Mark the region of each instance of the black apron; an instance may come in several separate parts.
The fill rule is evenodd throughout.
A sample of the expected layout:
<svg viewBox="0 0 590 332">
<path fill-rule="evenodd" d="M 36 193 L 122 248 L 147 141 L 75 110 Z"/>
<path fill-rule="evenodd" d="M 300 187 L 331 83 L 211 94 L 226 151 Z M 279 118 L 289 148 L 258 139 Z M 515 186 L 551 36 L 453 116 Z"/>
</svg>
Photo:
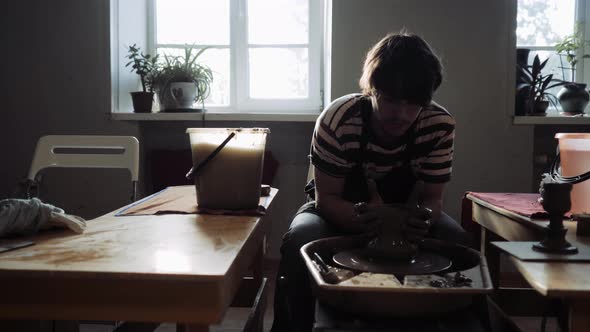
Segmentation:
<svg viewBox="0 0 590 332">
<path fill-rule="evenodd" d="M 381 179 L 376 181 L 378 190 L 384 203 L 388 204 L 393 203 L 406 203 L 411 194 L 418 179 L 412 170 L 411 161 L 413 157 L 414 144 L 416 120 L 399 140 L 406 140 L 406 146 L 402 154 L 403 165 L 396 169 L 394 169 Z M 369 201 L 369 197 L 367 180 L 364 168 L 364 159 L 367 145 L 371 137 L 370 125 L 371 111 L 365 108 L 361 108 L 362 127 L 360 141 L 360 150 L 356 163 L 351 172 L 346 178 L 343 193 L 343 198 L 348 201 L 355 203 Z M 309 196 L 310 202 L 306 203 L 298 212 L 311 212 L 309 208 L 315 208 L 315 184 L 313 179 L 305 186 L 305 191 Z"/>
</svg>

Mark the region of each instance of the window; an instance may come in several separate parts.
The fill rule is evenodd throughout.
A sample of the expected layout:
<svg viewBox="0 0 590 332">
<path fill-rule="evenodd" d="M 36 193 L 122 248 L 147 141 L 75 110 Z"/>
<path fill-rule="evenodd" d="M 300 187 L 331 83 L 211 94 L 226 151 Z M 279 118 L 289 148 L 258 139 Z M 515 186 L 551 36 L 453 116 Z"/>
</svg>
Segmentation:
<svg viewBox="0 0 590 332">
<path fill-rule="evenodd" d="M 208 48 L 198 59 L 213 70 L 214 78 L 210 95 L 204 103 L 208 111 L 227 112 L 319 113 L 321 105 L 321 64 L 323 32 L 323 12 L 324 1 L 312 0 L 111 0 L 116 2 L 118 23 L 118 72 L 119 112 L 131 111 L 129 93 L 134 90 L 138 80 L 122 63 L 128 46 L 135 43 L 151 54 L 179 55 L 185 45 L 192 45 L 197 49 Z"/>
<path fill-rule="evenodd" d="M 518 0 L 517 23 L 517 47 L 531 50 L 528 59 L 528 64 L 532 63 L 534 56 L 538 54 L 541 61 L 549 59 L 543 72 L 553 74 L 555 79 L 560 79 L 571 81 L 585 82 L 588 75 L 584 75 L 584 61 L 579 61 L 576 67 L 576 74 L 572 73 L 571 67 L 564 56 L 557 53 L 554 46 L 565 37 L 574 34 L 576 28 L 580 32 L 582 39 L 586 41 L 583 23 L 585 15 L 585 0 Z M 552 88 L 551 93 L 556 94 L 560 87 Z M 583 54 L 584 50 L 580 50 L 579 55 Z"/>
</svg>

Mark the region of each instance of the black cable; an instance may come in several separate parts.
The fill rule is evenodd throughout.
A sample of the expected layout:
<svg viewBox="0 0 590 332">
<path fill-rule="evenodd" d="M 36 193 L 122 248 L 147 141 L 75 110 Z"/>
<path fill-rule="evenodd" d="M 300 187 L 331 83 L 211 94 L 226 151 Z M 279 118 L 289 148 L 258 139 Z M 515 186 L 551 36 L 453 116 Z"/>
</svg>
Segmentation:
<svg viewBox="0 0 590 332">
<path fill-rule="evenodd" d="M 576 184 L 590 179 L 590 171 L 584 173 L 579 175 L 566 177 L 561 175 L 560 165 L 560 155 L 558 150 L 556 156 L 551 166 L 550 173 L 551 179 L 556 182 L 561 183 L 567 183 Z"/>
<path fill-rule="evenodd" d="M 551 305 L 547 304 L 544 309 L 543 311 L 540 329 L 540 332 L 546 332 L 547 319 L 548 317 L 551 313 Z"/>
<path fill-rule="evenodd" d="M 557 308 L 557 314 L 556 318 L 558 327 L 561 332 L 569 332 L 568 320 L 569 316 L 569 306 L 565 303 L 563 299 L 555 299 Z"/>
</svg>

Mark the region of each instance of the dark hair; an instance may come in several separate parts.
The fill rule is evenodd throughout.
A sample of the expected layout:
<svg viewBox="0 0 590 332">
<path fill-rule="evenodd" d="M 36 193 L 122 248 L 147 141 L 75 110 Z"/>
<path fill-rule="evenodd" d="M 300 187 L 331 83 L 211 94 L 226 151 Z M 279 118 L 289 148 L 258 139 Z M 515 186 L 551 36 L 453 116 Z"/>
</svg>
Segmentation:
<svg viewBox="0 0 590 332">
<path fill-rule="evenodd" d="M 403 32 L 397 34 L 389 34 L 372 47 L 368 53 L 363 68 L 363 73 L 359 83 L 364 95 L 385 95 L 396 100 L 403 100 L 424 106 L 430 103 L 433 94 L 442 82 L 442 66 L 438 57 L 424 40 L 416 35 Z"/>
</svg>

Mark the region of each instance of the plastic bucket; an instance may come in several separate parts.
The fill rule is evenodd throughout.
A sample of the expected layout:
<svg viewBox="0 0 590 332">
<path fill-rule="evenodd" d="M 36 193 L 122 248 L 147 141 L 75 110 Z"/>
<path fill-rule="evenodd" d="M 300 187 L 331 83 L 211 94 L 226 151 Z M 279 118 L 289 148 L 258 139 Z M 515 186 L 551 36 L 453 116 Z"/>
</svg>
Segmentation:
<svg viewBox="0 0 590 332">
<path fill-rule="evenodd" d="M 209 159 L 193 176 L 196 188 L 198 206 L 203 208 L 235 210 L 256 208 L 259 204 L 264 153 L 267 135 L 270 131 L 265 128 L 188 128 L 186 132 L 189 136 L 192 152 L 193 170 L 205 160 L 234 132 L 234 135 L 227 143 L 214 157 Z"/>
<path fill-rule="evenodd" d="M 558 133 L 554 136 L 558 141 L 561 163 L 561 172 L 563 176 L 576 176 L 590 171 L 590 134 L 582 133 Z M 590 179 L 586 181 L 574 184 L 571 194 L 571 208 L 570 212 L 574 214 L 590 212 Z"/>
</svg>

